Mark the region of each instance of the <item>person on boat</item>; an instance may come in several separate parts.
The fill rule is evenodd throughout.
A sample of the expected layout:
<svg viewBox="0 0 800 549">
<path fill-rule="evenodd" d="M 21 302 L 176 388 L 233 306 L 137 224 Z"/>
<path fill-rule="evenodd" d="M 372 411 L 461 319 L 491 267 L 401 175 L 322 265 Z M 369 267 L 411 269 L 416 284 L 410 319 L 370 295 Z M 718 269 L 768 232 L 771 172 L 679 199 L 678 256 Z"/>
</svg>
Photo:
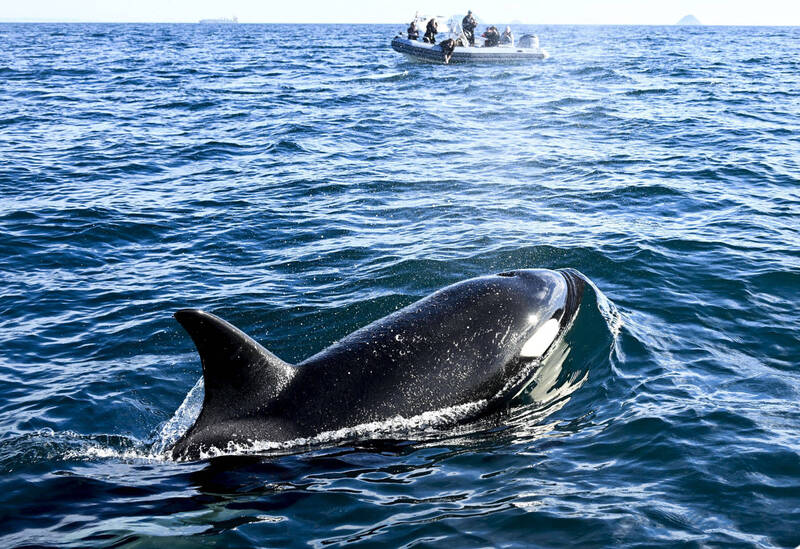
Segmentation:
<svg viewBox="0 0 800 549">
<path fill-rule="evenodd" d="M 444 57 L 445 64 L 449 64 L 449 62 L 452 57 L 455 48 L 457 44 L 455 39 L 451 38 L 448 38 L 442 41 L 441 41 L 439 45 L 443 53 Z"/>
<path fill-rule="evenodd" d="M 438 24 L 435 18 L 431 18 L 428 22 L 426 27 L 426 31 L 424 36 L 423 41 L 428 43 L 435 44 L 435 37 L 438 31 Z"/>
<path fill-rule="evenodd" d="M 463 18 L 462 23 L 462 29 L 469 42 L 470 47 L 475 45 L 475 37 L 474 32 L 477 25 L 477 22 L 472 13 L 469 9 L 467 15 Z"/>
<path fill-rule="evenodd" d="M 498 31 L 495 26 L 490 26 L 482 35 L 485 39 L 484 47 L 494 47 L 498 45 L 500 40 L 500 35 Z"/>
<path fill-rule="evenodd" d="M 500 38 L 500 45 L 512 45 L 513 47 L 514 42 L 514 38 L 510 26 L 507 26 L 504 32 Z"/>
<path fill-rule="evenodd" d="M 414 40 L 414 41 L 418 40 L 419 36 L 419 32 L 416 26 L 416 22 L 412 21 L 409 26 L 407 30 L 407 38 L 410 40 Z"/>
</svg>

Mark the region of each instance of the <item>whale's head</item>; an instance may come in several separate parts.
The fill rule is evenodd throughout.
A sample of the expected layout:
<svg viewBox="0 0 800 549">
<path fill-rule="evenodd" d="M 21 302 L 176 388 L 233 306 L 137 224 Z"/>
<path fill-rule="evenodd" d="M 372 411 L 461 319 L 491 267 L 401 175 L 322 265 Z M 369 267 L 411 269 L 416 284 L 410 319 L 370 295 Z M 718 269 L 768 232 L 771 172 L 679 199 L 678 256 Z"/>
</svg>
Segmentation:
<svg viewBox="0 0 800 549">
<path fill-rule="evenodd" d="M 569 328 L 579 308 L 585 283 L 583 278 L 577 271 L 571 270 L 522 269 L 497 274 L 498 282 L 510 296 L 515 304 L 512 320 L 513 331 L 516 335 L 510 343 L 515 350 L 515 355 L 523 359 L 541 359 L 548 351 L 556 340 Z"/>
<path fill-rule="evenodd" d="M 381 364 L 393 363 L 412 380 L 419 378 L 425 379 L 425 386 L 416 387 L 417 393 L 426 395 L 426 403 L 442 407 L 465 401 L 486 401 L 490 407 L 508 402 L 531 382 L 535 373 L 560 354 L 556 352 L 576 317 L 582 301 L 585 279 L 575 270 L 521 269 L 467 280 L 449 286 L 414 304 L 354 334 L 343 342 L 348 349 L 362 343 L 366 347 L 379 347 Z M 392 343 L 396 335 L 400 341 L 412 344 Z"/>
<path fill-rule="evenodd" d="M 488 387 L 495 387 L 494 405 L 502 404 L 525 389 L 533 378 L 533 374 L 553 357 L 555 361 L 560 354 L 556 350 L 575 320 L 581 304 L 585 283 L 584 276 L 574 270 L 520 269 L 474 280 L 482 295 L 474 301 L 480 309 L 490 314 L 482 315 L 483 321 L 494 323 L 494 327 L 484 324 L 483 329 L 495 333 L 489 346 L 484 338 L 484 366 L 491 372 L 502 373 L 502 388 L 490 383 Z"/>
<path fill-rule="evenodd" d="M 497 388 L 495 380 L 528 375 L 533 365 L 544 360 L 571 326 L 581 304 L 585 282 L 583 276 L 575 270 L 520 269 L 471 279 L 449 286 L 384 320 L 388 331 L 396 331 L 401 318 L 417 341 L 432 341 L 419 351 L 426 359 L 426 368 L 435 363 L 437 374 L 452 384 L 452 379 L 444 374 L 448 371 L 457 371 L 465 378 L 464 385 L 471 388 L 477 385 L 487 388 L 483 395 L 488 398 Z"/>
</svg>

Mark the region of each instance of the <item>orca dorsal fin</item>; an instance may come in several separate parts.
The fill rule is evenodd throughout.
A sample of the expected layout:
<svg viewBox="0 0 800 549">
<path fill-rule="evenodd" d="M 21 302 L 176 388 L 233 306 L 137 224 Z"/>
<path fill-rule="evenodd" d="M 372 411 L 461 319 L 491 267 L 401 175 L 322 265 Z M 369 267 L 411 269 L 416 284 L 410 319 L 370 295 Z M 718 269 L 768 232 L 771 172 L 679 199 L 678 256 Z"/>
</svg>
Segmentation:
<svg viewBox="0 0 800 549">
<path fill-rule="evenodd" d="M 281 360 L 235 326 L 210 313 L 193 309 L 182 309 L 173 315 L 191 337 L 201 358 L 205 393 L 202 414 L 207 422 L 226 418 L 247 416 L 257 411 L 275 398 L 291 379 L 295 371 L 293 367 Z"/>
</svg>

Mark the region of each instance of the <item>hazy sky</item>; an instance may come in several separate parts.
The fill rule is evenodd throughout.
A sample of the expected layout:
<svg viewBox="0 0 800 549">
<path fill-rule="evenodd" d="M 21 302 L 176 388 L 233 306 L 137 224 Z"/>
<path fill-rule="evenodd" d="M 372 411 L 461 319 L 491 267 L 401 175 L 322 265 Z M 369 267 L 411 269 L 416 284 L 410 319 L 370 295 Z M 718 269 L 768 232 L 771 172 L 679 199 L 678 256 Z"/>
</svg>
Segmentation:
<svg viewBox="0 0 800 549">
<path fill-rule="evenodd" d="M 471 9 L 483 22 L 500 22 L 518 20 L 526 23 L 585 24 L 671 24 L 688 14 L 693 14 L 706 24 L 738 25 L 800 25 L 800 0 L 615 0 L 607 1 L 585 0 L 514 1 L 500 0 L 437 0 L 410 2 L 403 0 L 384 2 L 373 0 L 347 0 L 336 2 L 321 0 L 12 0 L 0 0 L 0 20 L 104 21 L 167 22 L 194 22 L 199 19 L 237 16 L 241 22 L 264 22 L 391 23 L 408 21 L 415 12 L 448 16 Z"/>
</svg>

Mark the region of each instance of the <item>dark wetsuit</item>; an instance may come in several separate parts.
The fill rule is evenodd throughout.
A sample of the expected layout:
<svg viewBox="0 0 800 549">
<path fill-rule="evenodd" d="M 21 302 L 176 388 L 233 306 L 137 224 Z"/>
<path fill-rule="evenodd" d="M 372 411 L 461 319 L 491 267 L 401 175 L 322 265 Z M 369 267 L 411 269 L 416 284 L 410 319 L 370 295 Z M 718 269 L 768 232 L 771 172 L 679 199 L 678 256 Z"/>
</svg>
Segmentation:
<svg viewBox="0 0 800 549">
<path fill-rule="evenodd" d="M 467 37 L 470 46 L 474 46 L 475 40 L 474 31 L 477 25 L 476 21 L 472 15 L 469 14 L 463 18 L 462 23 L 462 28 L 466 37 Z"/>
<path fill-rule="evenodd" d="M 483 35 L 485 38 L 485 47 L 494 47 L 499 44 L 500 36 L 496 29 L 490 28 L 485 31 Z"/>
<path fill-rule="evenodd" d="M 452 38 L 448 38 L 439 43 L 439 47 L 440 46 L 444 55 L 445 64 L 449 63 L 449 62 L 454 52 L 456 45 L 456 41 Z"/>
<path fill-rule="evenodd" d="M 438 24 L 435 19 L 431 18 L 428 22 L 426 28 L 426 32 L 424 36 L 423 41 L 428 43 L 435 44 L 435 37 L 438 31 Z"/>
<path fill-rule="evenodd" d="M 409 40 L 418 40 L 419 36 L 419 33 L 417 28 L 414 22 L 412 22 L 408 28 L 407 31 L 407 36 Z"/>
</svg>

